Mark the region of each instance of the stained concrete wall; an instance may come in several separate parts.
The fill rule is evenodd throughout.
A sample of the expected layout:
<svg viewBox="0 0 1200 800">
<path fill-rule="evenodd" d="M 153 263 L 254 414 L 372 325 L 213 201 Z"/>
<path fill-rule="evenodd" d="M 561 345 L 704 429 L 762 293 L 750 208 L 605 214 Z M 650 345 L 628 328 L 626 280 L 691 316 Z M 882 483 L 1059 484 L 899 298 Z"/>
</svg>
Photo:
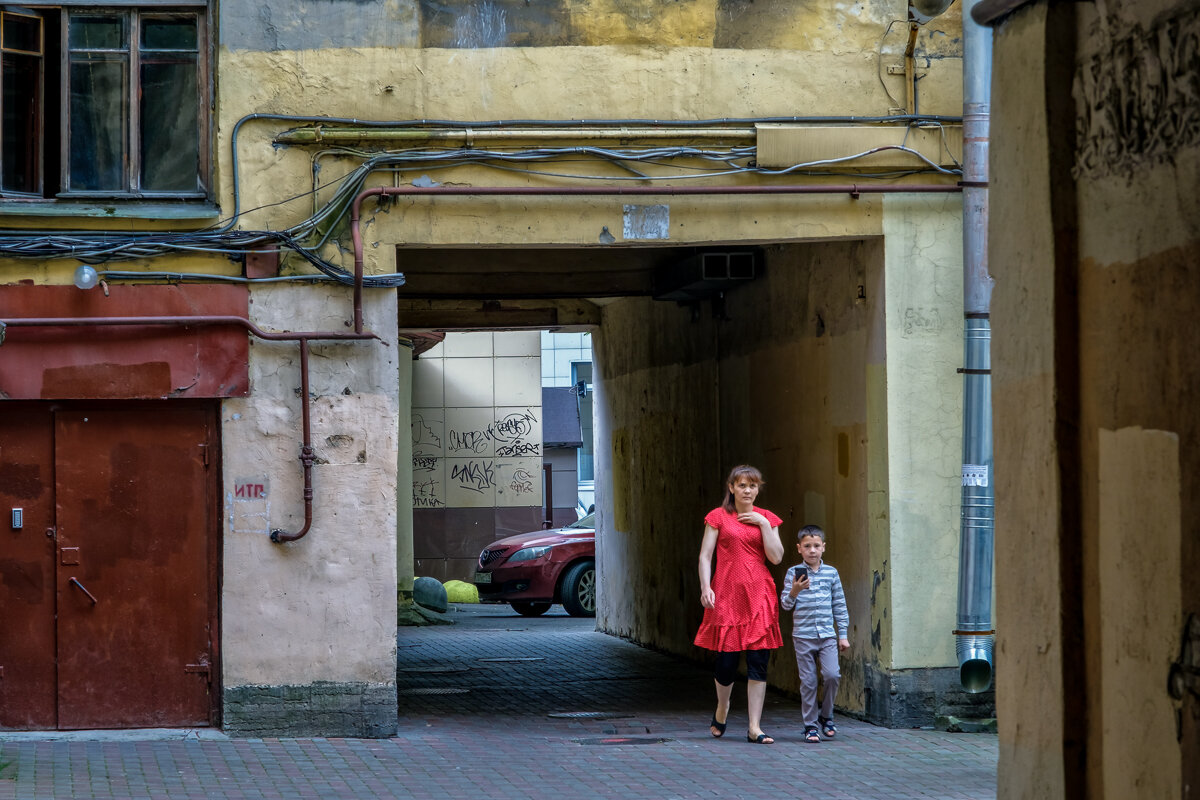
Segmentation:
<svg viewBox="0 0 1200 800">
<path fill-rule="evenodd" d="M 1200 226 L 1193 190 L 1200 167 L 1196 127 L 1175 124 L 1196 107 L 1186 95 L 1196 73 L 1200 21 L 1194 3 L 1110 2 L 1100 6 L 1032 3 L 999 24 L 995 40 L 990 261 L 998 283 L 993 307 L 997 498 L 996 563 L 997 587 L 1000 798 L 1190 797 L 1200 783 L 1200 701 L 1195 680 L 1172 685 L 1168 676 L 1200 661 L 1200 649 L 1183 626 L 1199 610 L 1197 524 L 1200 471 L 1198 418 L 1191 405 L 1200 385 L 1200 366 L 1191 351 L 1199 333 L 1195 302 Z"/>
<path fill-rule="evenodd" d="M 342 731 L 344 735 L 381 735 L 395 727 L 396 472 L 398 417 L 398 358 L 409 353 L 396 345 L 395 304 L 379 294 L 366 298 L 364 313 L 367 329 L 378 332 L 383 341 L 311 344 L 309 368 L 312 440 L 315 449 L 313 515 L 309 534 L 292 544 L 271 543 L 270 530 L 299 531 L 304 523 L 302 471 L 298 456 L 302 445 L 299 346 L 292 342 L 251 342 L 251 396 L 222 403 L 223 477 L 226 495 L 222 590 L 224 728 L 239 733 L 269 732 Z M 254 289 L 250 320 L 264 330 L 342 331 L 350 312 L 349 289 L 279 287 Z M 268 487 L 264 498 L 235 498 L 234 486 L 248 479 Z"/>
</svg>

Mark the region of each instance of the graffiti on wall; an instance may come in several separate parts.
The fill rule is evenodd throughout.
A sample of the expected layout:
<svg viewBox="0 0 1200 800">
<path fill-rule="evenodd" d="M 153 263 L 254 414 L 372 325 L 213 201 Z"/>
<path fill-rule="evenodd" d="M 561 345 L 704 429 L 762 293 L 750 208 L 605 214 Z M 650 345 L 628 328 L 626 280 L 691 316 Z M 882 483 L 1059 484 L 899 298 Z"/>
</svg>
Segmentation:
<svg viewBox="0 0 1200 800">
<path fill-rule="evenodd" d="M 1077 68 L 1073 89 L 1076 105 L 1076 178 L 1124 174 L 1148 163 L 1168 162 L 1179 149 L 1200 144 L 1200 12 L 1193 6 L 1180 15 L 1160 20 L 1149 31 L 1138 25 L 1121 28 L 1129 33 L 1113 39 L 1095 55 L 1081 61 Z"/>
<path fill-rule="evenodd" d="M 447 438 L 447 455 L 458 455 L 494 453 L 496 457 L 541 456 L 541 445 L 539 431 L 535 426 L 539 419 L 530 408 L 505 414 L 483 427 L 469 430 L 450 429 Z"/>
<path fill-rule="evenodd" d="M 542 501 L 541 466 L 542 447 L 539 414 L 537 408 L 494 408 L 415 409 L 412 416 L 413 468 L 412 496 L 414 508 L 480 508 L 492 506 L 519 506 L 540 505 Z"/>
<path fill-rule="evenodd" d="M 444 421 L 436 417 L 439 412 L 418 412 L 411 416 L 413 481 L 412 486 L 412 500 L 414 508 L 442 508 L 446 506 L 442 436 Z"/>
</svg>

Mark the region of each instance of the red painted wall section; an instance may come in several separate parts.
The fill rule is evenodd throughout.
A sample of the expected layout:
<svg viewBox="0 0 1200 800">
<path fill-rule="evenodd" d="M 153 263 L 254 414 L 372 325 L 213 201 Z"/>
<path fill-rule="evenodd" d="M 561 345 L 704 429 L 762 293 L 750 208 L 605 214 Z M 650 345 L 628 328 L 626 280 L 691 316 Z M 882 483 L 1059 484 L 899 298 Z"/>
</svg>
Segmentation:
<svg viewBox="0 0 1200 800">
<path fill-rule="evenodd" d="M 116 399 L 217 398 L 249 395 L 248 334 L 239 326 L 182 326 L 173 324 L 143 326 L 8 327 L 0 352 L 0 399 Z M 243 286 L 207 285 L 134 286 L 110 285 L 107 297 L 101 288 L 85 291 L 72 286 L 0 285 L 0 320 L 23 318 L 102 317 L 159 317 L 220 315 L 247 317 L 249 291 Z"/>
</svg>

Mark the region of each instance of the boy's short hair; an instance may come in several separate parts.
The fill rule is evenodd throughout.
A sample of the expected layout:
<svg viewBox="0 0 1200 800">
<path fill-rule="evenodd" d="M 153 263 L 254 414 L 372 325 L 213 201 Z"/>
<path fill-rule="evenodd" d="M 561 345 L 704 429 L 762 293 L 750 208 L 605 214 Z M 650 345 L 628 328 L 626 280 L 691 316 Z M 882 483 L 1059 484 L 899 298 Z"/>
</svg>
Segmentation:
<svg viewBox="0 0 1200 800">
<path fill-rule="evenodd" d="M 819 538 L 823 543 L 825 540 L 825 534 L 822 528 L 816 525 L 806 525 L 800 529 L 797 535 L 797 542 L 802 542 L 805 537 L 812 536 Z"/>
</svg>

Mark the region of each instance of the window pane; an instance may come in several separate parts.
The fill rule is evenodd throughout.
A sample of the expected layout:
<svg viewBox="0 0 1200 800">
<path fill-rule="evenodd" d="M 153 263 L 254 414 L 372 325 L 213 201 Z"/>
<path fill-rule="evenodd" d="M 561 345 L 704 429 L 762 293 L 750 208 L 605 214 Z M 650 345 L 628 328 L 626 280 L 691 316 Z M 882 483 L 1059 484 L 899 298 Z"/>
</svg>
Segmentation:
<svg viewBox="0 0 1200 800">
<path fill-rule="evenodd" d="M 154 18 L 143 18 L 141 44 L 143 49 L 168 50 L 182 50 L 195 51 L 197 47 L 197 22 L 195 18 Z"/>
<path fill-rule="evenodd" d="M 122 50 L 127 48 L 126 21 L 125 17 L 72 15 L 70 21 L 69 41 L 71 49 L 117 49 Z"/>
<path fill-rule="evenodd" d="M 26 17 L 5 13 L 3 17 L 3 48 L 11 50 L 19 50 L 34 53 L 41 53 L 41 22 L 39 18 Z"/>
<path fill-rule="evenodd" d="M 40 80 L 40 57 L 5 53 L 0 68 L 2 75 L 3 116 L 2 121 L 3 139 L 0 159 L 0 189 L 28 193 L 39 192 L 40 155 L 38 151 L 38 104 Z"/>
<path fill-rule="evenodd" d="M 128 189 L 125 177 L 126 153 L 125 147 L 127 111 L 126 62 L 108 57 L 74 55 L 70 69 L 70 86 L 69 189 L 74 190 L 124 190 Z"/>
<path fill-rule="evenodd" d="M 165 59 L 154 63 L 143 63 L 141 72 L 142 188 L 148 191 L 179 191 L 194 192 L 200 189 L 198 177 L 200 130 L 198 115 L 197 68 L 194 60 Z"/>
</svg>

